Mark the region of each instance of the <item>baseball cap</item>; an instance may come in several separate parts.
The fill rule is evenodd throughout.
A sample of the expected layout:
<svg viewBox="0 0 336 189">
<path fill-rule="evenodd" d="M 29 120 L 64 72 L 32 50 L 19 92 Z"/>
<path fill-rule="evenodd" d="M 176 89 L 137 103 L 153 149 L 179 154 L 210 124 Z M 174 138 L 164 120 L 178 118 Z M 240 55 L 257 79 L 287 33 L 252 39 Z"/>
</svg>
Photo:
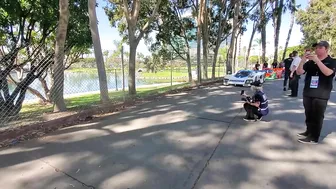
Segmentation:
<svg viewBox="0 0 336 189">
<path fill-rule="evenodd" d="M 262 85 L 260 81 L 255 81 L 250 84 L 252 86 L 261 87 Z"/>
<path fill-rule="evenodd" d="M 317 43 L 315 43 L 314 42 L 313 47 L 319 46 L 323 46 L 327 48 L 329 48 L 330 45 L 329 44 L 327 41 L 321 41 Z"/>
</svg>

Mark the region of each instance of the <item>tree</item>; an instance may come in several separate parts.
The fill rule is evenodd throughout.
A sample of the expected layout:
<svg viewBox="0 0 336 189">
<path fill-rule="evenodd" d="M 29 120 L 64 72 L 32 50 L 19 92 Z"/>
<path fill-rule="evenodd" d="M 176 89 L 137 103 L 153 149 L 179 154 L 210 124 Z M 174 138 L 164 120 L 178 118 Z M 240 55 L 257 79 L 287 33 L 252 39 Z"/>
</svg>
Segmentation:
<svg viewBox="0 0 336 189">
<path fill-rule="evenodd" d="M 66 110 L 66 106 L 64 100 L 64 67 L 63 63 L 65 55 L 64 53 L 64 49 L 67 32 L 68 23 L 69 19 L 69 0 L 59 0 L 59 20 L 58 27 L 56 35 L 55 56 L 54 68 L 53 69 L 54 71 L 52 75 L 53 88 L 51 88 L 52 100 L 53 98 L 54 104 L 54 112 L 64 111 Z"/>
<path fill-rule="evenodd" d="M 204 78 L 207 79 L 208 79 L 208 55 L 209 29 L 209 24 L 208 5 L 208 1 L 210 0 L 202 0 L 201 2 L 202 12 L 200 13 L 201 15 L 200 21 L 201 21 L 202 39 L 203 55 L 203 70 Z"/>
<path fill-rule="evenodd" d="M 336 29 L 335 25 L 336 17 L 335 10 L 336 2 L 333 0 L 311 0 L 309 6 L 306 10 L 298 10 L 297 21 L 301 26 L 301 30 L 304 36 L 303 41 L 305 45 L 310 46 L 314 43 L 318 42 L 320 40 L 324 40 L 329 41 L 331 47 L 330 51 L 332 55 L 336 53 L 334 46 L 336 42 L 334 39 L 336 35 Z"/>
<path fill-rule="evenodd" d="M 108 55 L 109 57 L 109 52 L 110 51 L 106 50 L 103 52 L 103 56 L 105 57 L 105 61 L 107 65 Z"/>
<path fill-rule="evenodd" d="M 0 82 L 1 80 L 0 90 L 4 95 L 0 97 L 0 104 L 4 104 L 0 110 L 0 117 L 8 117 L 17 115 L 21 109 L 25 96 L 27 90 L 39 93 L 35 95 L 45 98 L 51 95 L 49 89 L 46 90 L 45 97 L 36 90 L 28 86 L 37 79 L 44 82 L 47 75 L 54 72 L 53 66 L 55 59 L 55 52 L 54 48 L 57 24 L 59 19 L 59 0 L 53 0 L 37 1 L 29 0 L 23 1 L 0 1 L 0 33 L 1 51 L 0 64 L 3 70 L 0 70 Z M 70 60 L 69 56 L 74 52 L 74 49 L 87 46 L 88 21 L 86 23 L 86 16 L 87 10 L 83 9 L 83 1 L 73 0 L 69 0 L 69 9 L 71 14 L 76 14 L 76 18 L 70 16 L 68 26 L 65 44 L 64 52 L 69 61 L 63 61 L 68 66 Z M 27 73 L 23 77 L 17 80 L 9 75 L 13 71 L 22 71 L 24 68 Z M 8 82 L 15 83 L 15 89 L 10 92 Z M 64 85 L 60 81 L 59 85 Z"/>
<path fill-rule="evenodd" d="M 267 22 L 266 7 L 268 0 L 260 0 L 260 27 L 262 51 L 261 63 L 263 63 L 265 62 L 266 52 L 266 28 Z"/>
<path fill-rule="evenodd" d="M 285 53 L 285 58 L 281 59 L 283 60 L 278 60 L 280 61 L 284 60 L 287 56 L 288 57 L 290 56 L 288 55 L 294 51 L 303 52 L 305 49 L 305 45 L 300 45 L 296 46 L 288 47 L 287 46 L 286 53 L 283 51 L 285 50 L 281 50 L 278 52 L 283 54 Z"/>
<path fill-rule="evenodd" d="M 128 81 L 129 89 L 129 95 L 136 95 L 135 76 L 135 71 L 136 53 L 137 47 L 140 41 L 143 37 L 147 38 L 149 33 L 151 30 L 152 23 L 156 18 L 157 13 L 161 4 L 161 0 L 153 1 L 145 1 L 135 0 L 131 1 L 123 0 L 122 1 L 116 0 L 109 0 L 110 5 L 105 7 L 105 11 L 108 16 L 112 26 L 118 25 L 119 32 L 123 35 L 124 38 L 128 38 L 128 42 L 130 47 L 129 68 L 129 83 Z M 123 19 L 125 17 L 127 22 Z"/>
<path fill-rule="evenodd" d="M 196 11 L 198 16 L 197 17 L 197 67 L 198 85 L 202 84 L 201 83 L 201 49 L 202 29 L 202 18 L 203 8 L 204 3 L 202 3 L 206 0 L 200 0 L 200 4 L 198 0 L 196 0 L 196 1 L 196 7 L 197 5 Z"/>
<path fill-rule="evenodd" d="M 293 26 L 294 24 L 295 18 L 295 14 L 297 10 L 296 4 L 296 0 L 290 0 L 287 6 L 285 7 L 288 7 L 291 13 L 291 18 L 290 25 L 288 33 L 286 40 L 285 47 L 283 52 L 282 59 L 280 61 L 284 60 L 285 59 L 288 45 L 291 35 Z"/>
<path fill-rule="evenodd" d="M 252 32 L 251 35 L 247 51 L 245 59 L 245 69 L 249 68 L 248 67 L 248 64 L 250 60 L 249 60 L 251 48 L 252 48 L 252 44 L 254 37 L 255 34 L 259 26 L 259 18 L 260 12 L 259 14 L 259 9 L 257 9 L 250 17 L 250 18 L 253 22 Z"/>
<path fill-rule="evenodd" d="M 156 37 L 156 42 L 152 44 L 151 49 L 152 53 L 158 51 L 163 52 L 170 51 L 171 57 L 172 59 L 178 57 L 186 61 L 188 69 L 188 74 L 189 82 L 192 83 L 191 64 L 190 47 L 190 43 L 196 39 L 196 24 L 195 20 L 191 17 L 183 17 L 182 14 L 188 10 L 193 6 L 191 1 L 187 1 L 182 5 L 177 3 L 173 2 L 168 2 L 168 4 L 162 7 L 159 15 L 160 19 L 155 22 L 155 27 L 154 27 L 157 32 Z"/>
<path fill-rule="evenodd" d="M 273 5 L 272 8 L 273 18 L 274 36 L 274 56 L 273 60 L 275 61 L 278 60 L 278 49 L 280 30 L 282 20 L 282 16 L 284 5 L 284 0 L 270 0 Z"/>
<path fill-rule="evenodd" d="M 237 44 L 236 45 L 236 40 L 237 34 L 239 30 L 238 25 L 239 24 L 238 22 L 241 5 L 241 0 L 237 0 L 236 2 L 235 0 L 233 15 L 234 15 L 233 22 L 233 27 L 231 37 L 231 42 L 228 54 L 228 60 L 226 66 L 227 75 L 228 74 L 232 74 L 233 68 L 232 66 L 234 62 L 235 47 Z"/>
<path fill-rule="evenodd" d="M 96 0 L 88 0 L 88 6 L 90 22 L 90 27 L 93 45 L 94 47 L 94 52 L 97 65 L 98 75 L 99 79 L 100 93 L 101 103 L 105 103 L 109 101 L 108 90 L 106 74 L 103 55 L 101 47 L 99 33 L 97 24 L 96 7 Z"/>
<path fill-rule="evenodd" d="M 213 19 L 212 20 L 210 24 L 209 34 L 210 49 L 212 49 L 214 54 L 214 56 L 212 66 L 212 79 L 214 79 L 215 78 L 217 57 L 218 55 L 219 48 L 222 42 L 227 39 L 227 37 L 232 28 L 231 24 L 228 23 L 228 18 L 230 10 L 228 6 L 228 0 L 221 0 L 219 1 L 215 1 L 214 4 L 214 8 L 210 9 L 211 13 L 210 19 L 211 18 Z"/>
<path fill-rule="evenodd" d="M 154 53 L 152 56 L 153 57 L 147 56 L 144 59 L 144 63 L 147 70 L 148 71 L 153 72 L 151 73 L 155 73 L 160 70 L 161 70 L 165 67 L 166 63 L 166 61 L 164 57 Z"/>
</svg>

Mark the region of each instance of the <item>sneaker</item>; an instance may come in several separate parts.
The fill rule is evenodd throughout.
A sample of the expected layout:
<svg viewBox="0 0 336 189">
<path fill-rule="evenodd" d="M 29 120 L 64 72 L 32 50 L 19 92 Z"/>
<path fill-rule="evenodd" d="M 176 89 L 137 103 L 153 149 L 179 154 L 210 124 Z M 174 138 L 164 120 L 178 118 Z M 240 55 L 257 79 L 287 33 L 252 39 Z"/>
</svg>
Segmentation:
<svg viewBox="0 0 336 189">
<path fill-rule="evenodd" d="M 257 121 L 261 121 L 263 117 L 261 116 L 256 119 Z"/>
<path fill-rule="evenodd" d="M 253 118 L 245 118 L 247 117 L 243 118 L 243 120 L 248 121 L 255 121 L 255 119 Z"/>
<path fill-rule="evenodd" d="M 298 133 L 297 136 L 300 137 L 308 137 L 309 133 L 306 131 L 302 133 Z"/>
<path fill-rule="evenodd" d="M 308 137 L 303 139 L 298 139 L 298 142 L 306 144 L 318 144 L 318 142 L 317 141 L 312 139 L 313 138 Z"/>
</svg>

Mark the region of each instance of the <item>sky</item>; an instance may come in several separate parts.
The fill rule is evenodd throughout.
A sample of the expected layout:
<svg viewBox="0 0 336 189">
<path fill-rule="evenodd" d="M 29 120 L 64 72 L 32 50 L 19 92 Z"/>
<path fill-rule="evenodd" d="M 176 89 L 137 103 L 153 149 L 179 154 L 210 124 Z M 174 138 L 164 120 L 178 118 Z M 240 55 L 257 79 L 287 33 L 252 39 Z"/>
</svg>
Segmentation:
<svg viewBox="0 0 336 189">
<path fill-rule="evenodd" d="M 102 49 L 112 51 L 116 49 L 116 48 L 113 42 L 115 40 L 122 40 L 117 29 L 112 27 L 109 22 L 108 18 L 105 13 L 103 9 L 107 2 L 104 0 L 97 0 L 98 5 L 97 10 L 97 18 L 99 23 L 98 25 L 101 43 Z M 288 10 L 282 17 L 282 22 L 280 32 L 279 47 L 282 46 L 284 48 L 290 24 L 290 14 Z M 272 21 L 270 21 L 267 26 L 266 31 L 267 51 L 267 55 L 273 54 L 274 50 L 274 34 L 273 30 Z M 292 46 L 299 45 L 301 40 L 303 36 L 300 30 L 300 26 L 295 23 L 294 25 L 288 47 Z M 241 46 L 248 46 L 248 45 L 252 31 L 252 24 L 251 20 L 247 25 L 247 30 L 242 37 Z M 142 53 L 145 55 L 149 55 L 148 47 L 145 45 L 143 40 L 141 40 L 138 46 L 137 51 Z M 297 4 L 301 5 L 300 9 L 306 9 L 309 0 L 296 0 Z M 260 33 L 256 33 L 254 39 L 260 38 Z M 125 45 L 125 49 L 129 47 Z M 256 53 L 255 51 L 251 53 Z"/>
</svg>

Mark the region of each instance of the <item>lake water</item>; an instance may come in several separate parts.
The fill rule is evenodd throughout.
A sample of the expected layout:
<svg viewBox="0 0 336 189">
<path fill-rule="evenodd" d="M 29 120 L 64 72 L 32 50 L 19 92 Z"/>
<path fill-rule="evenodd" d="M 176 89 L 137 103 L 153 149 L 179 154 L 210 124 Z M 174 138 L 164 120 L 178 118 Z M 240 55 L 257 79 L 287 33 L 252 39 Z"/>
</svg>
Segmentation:
<svg viewBox="0 0 336 189">
<path fill-rule="evenodd" d="M 65 96 L 74 94 L 91 92 L 95 91 L 99 91 L 99 84 L 98 73 L 72 72 L 65 72 L 64 77 L 64 94 Z M 107 73 L 107 81 L 109 90 L 115 90 L 117 85 L 118 89 L 122 89 L 122 75 L 117 75 L 117 83 L 116 85 L 115 73 Z M 29 86 L 41 92 L 44 97 L 43 87 L 42 89 L 41 82 L 37 79 Z M 148 81 L 137 79 L 136 82 L 136 87 L 155 83 L 155 81 Z M 25 100 L 31 100 L 38 99 L 34 95 L 27 91 L 26 95 Z M 128 76 L 129 75 L 125 74 L 125 88 L 129 87 L 128 86 Z M 49 89 L 50 87 L 50 77 L 46 78 Z M 15 86 L 15 85 L 11 84 L 10 89 L 12 92 Z M 17 74 L 12 74 L 15 79 Z"/>
</svg>

